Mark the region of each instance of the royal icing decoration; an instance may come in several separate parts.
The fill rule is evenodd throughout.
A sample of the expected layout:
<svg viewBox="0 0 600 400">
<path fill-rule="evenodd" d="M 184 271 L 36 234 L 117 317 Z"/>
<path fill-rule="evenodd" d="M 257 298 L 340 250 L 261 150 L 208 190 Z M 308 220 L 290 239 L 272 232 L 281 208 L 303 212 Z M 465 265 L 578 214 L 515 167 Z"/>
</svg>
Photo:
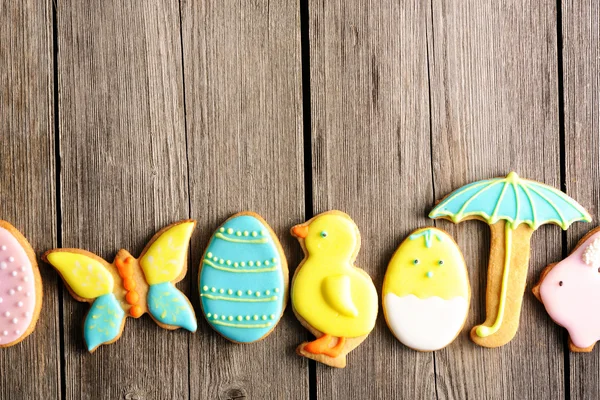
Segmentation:
<svg viewBox="0 0 600 400">
<path fill-rule="evenodd" d="M 358 229 L 349 216 L 338 211 L 323 213 L 304 224 L 292 228 L 292 234 L 301 240 L 305 254 L 305 258 L 297 270 L 293 282 L 291 297 L 295 312 L 309 325 L 324 335 L 314 341 L 301 346 L 300 350 L 313 354 L 324 354 L 333 358 L 340 356 L 344 349 L 346 339 L 367 335 L 373 329 L 377 314 L 377 293 L 371 279 L 365 272 L 354 266 L 354 261 L 360 247 L 360 237 Z M 337 343 L 333 347 L 334 337 L 337 337 Z"/>
<path fill-rule="evenodd" d="M 470 287 L 465 262 L 459 248 L 446 232 L 435 228 L 424 228 L 413 232 L 406 240 L 402 242 L 394 254 L 388 266 L 382 289 L 384 314 L 389 327 L 398 340 L 410 348 L 422 351 L 432 351 L 440 349 L 451 343 L 461 330 L 467 317 L 470 299 Z"/>
<path fill-rule="evenodd" d="M 195 225 L 195 221 L 182 221 L 166 228 L 155 235 L 138 260 L 124 250 L 118 252 L 112 265 L 92 253 L 78 249 L 57 249 L 47 252 L 44 257 L 60 274 L 77 300 L 93 303 L 84 323 L 84 337 L 89 351 L 93 351 L 100 345 L 113 342 L 120 337 L 126 317 L 138 318 L 147 312 L 160 324 L 169 329 L 183 328 L 193 332 L 198 328 L 194 312 L 188 299 L 173 285 L 185 275 L 187 251 L 189 240 Z"/>
<path fill-rule="evenodd" d="M 589 350 L 600 338 L 600 319 L 598 313 L 600 306 L 600 254 L 598 247 L 600 240 L 600 231 L 597 227 L 594 231 L 590 232 L 569 256 L 563 260 L 547 268 L 544 272 L 540 281 L 534 290 L 542 302 L 551 318 L 558 324 L 565 327 L 568 331 L 571 342 L 578 351 Z"/>
<path fill-rule="evenodd" d="M 272 233 L 266 222 L 253 213 L 240 213 L 231 217 L 213 234 L 202 260 L 199 285 L 202 308 L 207 321 L 216 331 L 228 339 L 241 343 L 250 343 L 264 338 L 277 325 L 285 306 L 285 280 L 287 280 L 287 264 L 278 240 Z"/>
<path fill-rule="evenodd" d="M 504 178 L 495 178 L 471 183 L 453 192 L 440 202 L 430 213 L 430 218 L 445 218 L 457 223 L 463 220 L 473 218 L 481 219 L 490 225 L 503 224 L 503 234 L 504 254 L 495 251 L 492 254 L 503 259 L 490 259 L 490 265 L 495 264 L 503 265 L 500 291 L 497 310 L 493 324 L 476 326 L 474 333 L 477 337 L 484 338 L 494 335 L 499 331 L 506 316 L 508 292 L 520 293 L 518 298 L 513 299 L 515 307 L 511 307 L 511 320 L 516 320 L 517 324 L 512 323 L 507 329 L 516 330 L 512 333 L 503 335 L 508 339 L 499 344 L 495 342 L 489 347 L 495 347 L 508 341 L 515 335 L 520 313 L 520 308 L 526 276 L 526 270 L 529 257 L 529 239 L 533 231 L 543 224 L 552 223 L 566 230 L 574 221 L 591 221 L 589 215 L 582 206 L 562 192 L 549 186 L 533 181 L 520 178 L 515 172 L 511 172 Z M 530 229 L 521 231 L 519 238 L 527 243 L 513 242 L 515 233 L 521 224 L 527 225 Z M 512 289 L 508 286 L 511 281 L 518 286 Z M 521 248 L 517 253 L 513 253 L 513 248 Z M 486 342 L 482 340 L 479 344 L 486 346 Z M 496 234 L 494 228 L 491 233 Z M 511 280 L 511 276 L 518 277 Z"/>
<path fill-rule="evenodd" d="M 0 221 L 0 347 L 16 344 L 29 334 L 30 328 L 37 318 L 41 298 L 38 298 L 36 287 L 39 277 L 37 266 L 29 257 L 26 250 L 9 229 L 15 230 L 4 221 Z"/>
<path fill-rule="evenodd" d="M 584 251 L 582 257 L 583 261 L 589 266 L 596 267 L 600 266 L 600 238 L 597 238 L 587 246 Z"/>
</svg>

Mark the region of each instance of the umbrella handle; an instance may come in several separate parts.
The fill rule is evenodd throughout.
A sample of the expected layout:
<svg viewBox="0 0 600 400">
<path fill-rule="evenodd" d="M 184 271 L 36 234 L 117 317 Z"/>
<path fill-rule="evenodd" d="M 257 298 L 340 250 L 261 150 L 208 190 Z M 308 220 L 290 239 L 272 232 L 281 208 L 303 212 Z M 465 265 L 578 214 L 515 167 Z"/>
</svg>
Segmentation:
<svg viewBox="0 0 600 400">
<path fill-rule="evenodd" d="M 500 301 L 499 303 L 498 312 L 494 324 L 490 327 L 482 325 L 476 328 L 476 332 L 477 336 L 484 338 L 496 333 L 499 329 L 503 321 L 506 304 L 506 298 L 508 287 L 508 277 L 510 272 L 510 268 L 512 244 L 512 224 L 508 223 L 505 223 L 505 253 L 503 273 L 501 285 Z"/>
</svg>

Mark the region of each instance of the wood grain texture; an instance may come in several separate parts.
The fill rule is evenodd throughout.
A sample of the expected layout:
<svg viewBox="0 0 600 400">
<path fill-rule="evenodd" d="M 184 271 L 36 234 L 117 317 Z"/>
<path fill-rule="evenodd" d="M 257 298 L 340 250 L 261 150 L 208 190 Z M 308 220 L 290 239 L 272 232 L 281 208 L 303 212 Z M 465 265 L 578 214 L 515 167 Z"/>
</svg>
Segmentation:
<svg viewBox="0 0 600 400">
<path fill-rule="evenodd" d="M 101 2 L 64 1 L 58 5 L 57 16 L 59 56 L 58 60 L 62 215 L 62 246 L 82 248 L 93 252 L 111 262 L 119 248 L 125 248 L 137 257 L 156 231 L 173 222 L 188 217 L 187 174 L 178 2 L 173 0 L 147 2 L 110 0 Z M 155 398 L 184 399 L 189 397 L 188 341 L 194 336 L 185 330 L 169 331 L 161 329 L 147 316 L 137 320 L 128 319 L 122 337 L 116 343 L 101 347 L 93 354 L 87 354 L 82 335 L 83 319 L 89 307 L 73 300 L 64 289 L 64 305 L 66 398 Z M 177 285 L 189 294 L 189 273 L 186 280 Z"/>
<path fill-rule="evenodd" d="M 555 187 L 560 187 L 560 144 L 559 137 L 556 2 L 547 1 L 523 3 L 519 1 L 495 2 L 433 0 L 429 34 L 432 118 L 432 150 L 436 199 L 441 198 L 460 186 L 476 180 L 505 175 L 513 170 L 523 177 L 540 181 Z M 489 249 L 489 228 L 482 223 L 466 222 L 456 225 L 440 220 L 438 226 L 449 231 L 456 239 L 464 253 L 470 273 L 473 296 L 470 315 L 463 332 L 453 344 L 436 354 L 438 398 L 478 398 L 535 399 L 562 398 L 564 394 L 564 376 L 563 333 L 552 322 L 531 291 L 543 267 L 561 257 L 561 229 L 555 226 L 543 226 L 533 234 L 527 284 L 520 321 L 520 329 L 512 342 L 495 350 L 475 346 L 469 339 L 467 333 L 472 326 L 485 320 L 485 290 Z"/>
<path fill-rule="evenodd" d="M 314 214 L 335 208 L 347 212 L 356 222 L 361 232 L 362 246 L 355 264 L 370 274 L 379 293 L 387 265 L 395 249 L 410 231 L 433 223 L 425 217 L 433 198 L 431 175 L 429 111 L 426 29 L 427 4 L 420 1 L 387 1 L 373 2 L 317 1 L 309 1 L 313 176 Z M 317 399 L 435 398 L 434 362 L 432 353 L 420 353 L 402 346 L 387 328 L 381 312 L 375 328 L 366 341 L 348 355 L 348 366 L 342 371 L 317 364 Z"/>
<path fill-rule="evenodd" d="M 300 247 L 289 233 L 290 226 L 304 220 L 304 204 L 300 37 L 299 5 L 297 1 L 235 1 L 205 0 L 182 2 L 182 18 L 192 217 L 198 218 L 200 237 L 192 243 L 193 267 L 197 268 L 208 241 L 215 229 L 232 214 L 244 210 L 254 211 L 264 217 L 279 237 L 288 258 L 291 277 L 301 258 Z M 212 330 L 202 315 L 199 319 L 199 337 L 190 343 L 191 399 L 308 399 L 308 362 L 295 355 L 294 348 L 305 336 L 289 305 L 283 318 L 268 338 L 254 344 L 244 345 L 231 343 Z M 198 291 L 194 286 L 193 302 L 200 311 Z"/>
<path fill-rule="evenodd" d="M 561 1 L 562 17 L 564 109 L 565 143 L 565 177 L 567 193 L 579 201 L 591 213 L 593 220 L 592 224 L 578 224 L 567 232 L 567 249 L 570 253 L 578 241 L 587 232 L 598 225 L 598 219 L 600 215 L 600 125 L 599 121 L 600 113 L 598 106 L 600 99 L 600 3 L 593 1 L 585 0 Z M 569 353 L 571 399 L 585 399 L 596 398 L 600 392 L 600 377 L 594 371 L 600 370 L 600 354 L 596 346 L 592 353 Z"/>
<path fill-rule="evenodd" d="M 52 3 L 48 1 L 24 1 L 20 2 L 0 1 L 0 192 L 2 196 L 0 203 L 0 219 L 9 221 L 28 239 L 38 256 L 46 249 L 56 245 L 55 171 L 54 144 Z M 52 272 L 40 265 L 44 291 L 43 308 L 35 331 L 22 342 L 10 348 L 0 349 L 0 398 L 60 398 L 60 356 L 57 278 Z"/>
</svg>

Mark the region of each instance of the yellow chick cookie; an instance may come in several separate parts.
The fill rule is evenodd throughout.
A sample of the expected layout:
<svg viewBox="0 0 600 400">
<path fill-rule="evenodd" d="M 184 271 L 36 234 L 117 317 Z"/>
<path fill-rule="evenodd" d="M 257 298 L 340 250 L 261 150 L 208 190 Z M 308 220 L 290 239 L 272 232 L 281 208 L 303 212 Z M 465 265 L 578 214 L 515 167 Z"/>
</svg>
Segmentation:
<svg viewBox="0 0 600 400">
<path fill-rule="evenodd" d="M 360 247 L 360 233 L 354 221 L 346 214 L 340 211 L 330 211 L 318 215 L 305 223 L 292 227 L 291 232 L 299 241 L 305 254 L 305 258 L 296 270 L 292 283 L 291 298 L 294 311 L 300 322 L 318 338 L 314 341 L 302 343 L 297 350 L 298 354 L 334 367 L 343 368 L 346 364 L 346 354 L 358 346 L 367 336 L 374 327 L 378 309 L 378 299 L 376 291 L 369 274 L 353 265 Z"/>
<path fill-rule="evenodd" d="M 452 238 L 445 231 L 435 228 L 424 228 L 415 231 L 398 247 L 389 264 L 384 280 L 382 293 L 384 314 L 388 325 L 397 339 L 410 348 L 421 351 L 433 351 L 443 348 L 453 341 L 462 329 L 467 316 L 470 299 L 470 289 L 468 276 L 464 259 L 460 250 Z"/>
</svg>

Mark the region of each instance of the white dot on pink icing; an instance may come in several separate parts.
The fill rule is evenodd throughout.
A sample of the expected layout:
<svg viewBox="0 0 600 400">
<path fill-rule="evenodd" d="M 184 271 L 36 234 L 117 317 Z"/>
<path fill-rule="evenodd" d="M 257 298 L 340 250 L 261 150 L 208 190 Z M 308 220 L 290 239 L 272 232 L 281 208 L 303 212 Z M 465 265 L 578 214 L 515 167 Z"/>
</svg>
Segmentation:
<svg viewBox="0 0 600 400">
<path fill-rule="evenodd" d="M 21 301 L 20 300 L 17 304 L 18 307 L 23 307 L 24 303 Z"/>
<path fill-rule="evenodd" d="M 15 333 L 15 334 L 20 335 L 21 333 L 21 331 L 20 330 L 16 330 Z"/>
<path fill-rule="evenodd" d="M 31 293 L 29 292 L 27 292 L 26 295 L 28 297 L 30 297 Z"/>
<path fill-rule="evenodd" d="M 18 319 L 17 318 L 13 318 L 12 321 L 13 324 L 17 324 L 18 323 Z"/>
<path fill-rule="evenodd" d="M 5 317 L 10 317 L 10 315 L 11 315 L 9 311 L 7 311 L 4 313 Z"/>
<path fill-rule="evenodd" d="M 10 289 L 9 293 L 10 295 L 14 295 L 15 294 L 15 290 L 14 289 Z"/>
<path fill-rule="evenodd" d="M 22 286 L 18 286 L 17 289 L 18 291 L 22 291 Z"/>
<path fill-rule="evenodd" d="M 28 317 L 32 314 L 29 312 L 25 312 L 24 315 L 26 317 Z"/>
<path fill-rule="evenodd" d="M 8 258 L 8 261 L 12 263 L 13 262 L 15 261 L 14 256 L 13 258 L 12 256 Z"/>
<path fill-rule="evenodd" d="M 23 281 L 26 282 L 28 282 L 29 279 L 26 275 L 24 278 L 23 276 Z"/>
<path fill-rule="evenodd" d="M 4 302 L 3 301 L 2 297 L 0 297 L 0 303 Z"/>
<path fill-rule="evenodd" d="M 6 251 L 7 250 L 7 246 L 6 245 L 2 245 L 0 248 L 2 251 Z"/>
<path fill-rule="evenodd" d="M 20 267 L 21 271 L 25 272 L 26 270 L 26 266 L 21 266 L 21 269 Z"/>
<path fill-rule="evenodd" d="M 3 331 L 3 335 L 6 336 L 8 335 L 8 331 L 4 330 L 6 331 Z"/>
<path fill-rule="evenodd" d="M 6 262 L 0 262 L 0 269 L 6 269 L 7 267 L 7 266 Z"/>
<path fill-rule="evenodd" d="M 17 276 L 18 272 L 17 271 L 14 271 L 10 274 L 14 277 L 15 276 Z"/>
</svg>

